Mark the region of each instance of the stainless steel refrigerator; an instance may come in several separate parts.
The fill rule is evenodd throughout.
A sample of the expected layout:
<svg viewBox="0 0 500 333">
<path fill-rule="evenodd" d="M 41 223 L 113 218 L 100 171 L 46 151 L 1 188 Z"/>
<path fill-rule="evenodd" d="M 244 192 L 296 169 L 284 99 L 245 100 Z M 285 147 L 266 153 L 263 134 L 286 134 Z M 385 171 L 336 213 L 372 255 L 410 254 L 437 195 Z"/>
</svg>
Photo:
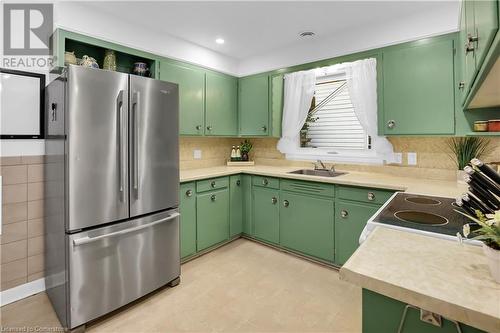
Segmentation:
<svg viewBox="0 0 500 333">
<path fill-rule="evenodd" d="M 121 73 L 73 66 L 69 66 L 66 72 L 51 83 L 46 89 L 46 151 L 44 216 L 46 221 L 45 264 L 47 293 L 62 324 L 73 329 L 118 308 L 167 284 L 175 285 L 179 282 L 180 266 L 178 195 L 179 191 L 178 86 L 172 83 Z"/>
</svg>

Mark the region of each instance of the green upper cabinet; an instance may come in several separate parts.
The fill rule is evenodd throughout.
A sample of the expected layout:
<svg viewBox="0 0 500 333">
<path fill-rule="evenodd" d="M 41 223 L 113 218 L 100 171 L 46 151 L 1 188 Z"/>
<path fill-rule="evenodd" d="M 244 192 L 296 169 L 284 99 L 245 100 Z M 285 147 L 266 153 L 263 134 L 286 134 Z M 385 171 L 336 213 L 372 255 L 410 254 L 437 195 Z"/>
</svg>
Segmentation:
<svg viewBox="0 0 500 333">
<path fill-rule="evenodd" d="M 180 219 L 180 230 L 181 258 L 187 257 L 196 253 L 196 204 L 195 185 L 194 181 L 189 183 L 184 183 L 180 185 L 180 200 L 179 209 L 181 214 Z"/>
<path fill-rule="evenodd" d="M 241 234 L 243 230 L 243 192 L 242 175 L 234 175 L 230 177 L 230 182 L 229 186 L 230 190 L 230 237 L 234 237 Z"/>
<path fill-rule="evenodd" d="M 280 244 L 289 249 L 330 262 L 334 262 L 334 203 L 333 198 L 325 198 L 294 193 L 286 191 L 281 191 L 281 196 L 282 204 L 280 212 Z"/>
<path fill-rule="evenodd" d="M 474 32 L 471 36 L 473 40 L 477 40 L 474 46 L 474 50 L 476 63 L 476 67 L 480 68 L 498 28 L 499 22 L 497 5 L 498 7 L 498 0 L 483 0 L 479 1 L 468 1 L 473 2 L 474 10 Z"/>
<path fill-rule="evenodd" d="M 204 132 L 204 107 L 205 75 L 204 71 L 162 61 L 160 64 L 160 80 L 177 83 L 179 86 L 179 103 L 180 131 L 180 135 L 202 135 Z"/>
<path fill-rule="evenodd" d="M 270 111 L 271 115 L 270 119 L 271 123 L 271 131 L 270 136 L 275 137 L 281 137 L 281 127 L 283 108 L 284 79 L 284 76 L 281 74 L 271 76 L 270 83 L 271 83 L 270 90 Z"/>
<path fill-rule="evenodd" d="M 407 45 L 392 47 L 383 52 L 383 110 L 385 125 L 384 135 L 413 135 L 454 134 L 454 88 L 454 42 L 452 38 L 441 38 L 421 41 Z"/>
<path fill-rule="evenodd" d="M 245 136 L 267 136 L 269 132 L 269 101 L 268 97 L 269 93 L 269 77 L 266 75 L 258 75 L 241 78 L 239 80 L 239 98 L 238 102 L 239 118 L 239 134 Z"/>
<path fill-rule="evenodd" d="M 233 136 L 237 135 L 237 86 L 238 82 L 237 78 L 222 74 L 207 72 L 206 77 L 205 127 L 204 134 L 211 136 Z"/>
</svg>

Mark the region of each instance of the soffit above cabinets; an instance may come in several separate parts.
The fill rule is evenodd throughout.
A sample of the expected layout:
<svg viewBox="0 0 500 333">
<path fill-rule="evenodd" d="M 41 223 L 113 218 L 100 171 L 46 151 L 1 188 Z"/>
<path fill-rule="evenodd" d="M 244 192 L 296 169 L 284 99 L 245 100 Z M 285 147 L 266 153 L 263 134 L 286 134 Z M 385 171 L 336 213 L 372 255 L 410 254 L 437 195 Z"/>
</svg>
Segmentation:
<svg viewBox="0 0 500 333">
<path fill-rule="evenodd" d="M 292 45 L 307 44 L 307 40 L 301 39 L 299 33 L 305 31 L 315 31 L 314 41 L 330 37 L 342 32 L 347 35 L 352 29 L 369 31 L 373 26 L 386 26 L 391 29 L 419 29 L 419 27 L 405 27 L 402 18 L 416 16 L 424 18 L 421 27 L 429 30 L 429 26 L 435 26 L 435 33 L 443 33 L 443 21 L 447 22 L 447 32 L 457 29 L 459 12 L 459 0 L 452 1 L 322 1 L 318 2 L 300 1 L 226 1 L 216 2 L 212 1 L 202 2 L 185 1 L 169 2 L 116 2 L 108 1 L 85 4 L 93 9 L 133 23 L 151 30 L 171 35 L 237 59 L 242 60 Z M 429 19 L 429 13 L 437 12 L 444 13 L 440 21 Z M 224 38 L 225 42 L 222 46 L 215 42 L 215 38 Z M 446 16 L 454 18 L 449 20 Z"/>
</svg>

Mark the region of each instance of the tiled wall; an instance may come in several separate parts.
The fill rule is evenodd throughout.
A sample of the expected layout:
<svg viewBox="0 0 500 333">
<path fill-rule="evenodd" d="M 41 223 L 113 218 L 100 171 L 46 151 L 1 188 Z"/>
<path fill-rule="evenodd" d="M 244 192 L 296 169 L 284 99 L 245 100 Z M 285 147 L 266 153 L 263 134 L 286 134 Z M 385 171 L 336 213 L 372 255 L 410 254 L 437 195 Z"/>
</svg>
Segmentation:
<svg viewBox="0 0 500 333">
<path fill-rule="evenodd" d="M 0 173 L 2 177 L 2 234 L 0 238 L 0 252 L 1 256 L 0 273 L 1 291 L 43 277 L 44 262 L 43 257 L 44 248 L 43 205 L 43 156 L 27 156 L 25 157 L 1 157 Z"/>
</svg>

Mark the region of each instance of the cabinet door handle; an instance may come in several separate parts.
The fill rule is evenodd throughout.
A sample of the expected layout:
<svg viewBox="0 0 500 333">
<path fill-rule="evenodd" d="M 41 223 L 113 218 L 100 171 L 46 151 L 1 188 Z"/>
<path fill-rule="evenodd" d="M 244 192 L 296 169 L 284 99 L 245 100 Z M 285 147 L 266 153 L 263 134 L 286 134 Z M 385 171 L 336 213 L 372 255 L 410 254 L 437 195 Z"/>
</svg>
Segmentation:
<svg viewBox="0 0 500 333">
<path fill-rule="evenodd" d="M 261 128 L 263 132 L 266 132 L 267 131 L 267 127 L 266 126 L 262 126 L 262 128 Z"/>
<path fill-rule="evenodd" d="M 469 33 L 467 36 L 467 41 L 470 43 L 478 42 L 479 41 L 479 37 L 477 33 L 477 30 L 476 32 L 476 36 L 473 36 L 473 35 Z"/>
<path fill-rule="evenodd" d="M 211 185 L 212 188 L 215 188 L 216 186 L 216 182 L 214 181 L 212 181 L 210 185 Z"/>
<path fill-rule="evenodd" d="M 278 201 L 276 197 L 273 197 L 272 199 L 272 203 L 273 205 L 277 203 L 277 201 Z"/>
<path fill-rule="evenodd" d="M 194 128 L 196 128 L 196 130 L 201 130 L 202 126 L 200 125 L 198 125 Z"/>
<path fill-rule="evenodd" d="M 344 210 L 342 210 L 341 213 L 341 217 L 343 218 L 347 218 L 348 214 L 348 211 Z"/>
<path fill-rule="evenodd" d="M 463 90 L 465 86 L 465 82 L 463 81 L 461 81 L 458 86 L 459 89 L 462 90 Z"/>
<path fill-rule="evenodd" d="M 207 130 L 211 131 L 213 127 L 211 126 L 207 126 Z"/>
<path fill-rule="evenodd" d="M 289 201 L 288 200 L 284 200 L 283 202 L 283 206 L 285 207 L 289 207 Z"/>
<path fill-rule="evenodd" d="M 391 129 L 395 127 L 395 123 L 396 124 L 394 120 L 389 120 L 387 123 L 387 127 Z"/>
<path fill-rule="evenodd" d="M 368 192 L 368 193 L 367 197 L 369 201 L 371 201 L 375 200 L 375 194 L 372 192 Z"/>
<path fill-rule="evenodd" d="M 237 186 L 240 186 L 241 184 L 241 180 L 237 180 L 236 183 Z"/>
<path fill-rule="evenodd" d="M 191 197 L 193 195 L 193 191 L 189 189 L 189 190 L 186 191 L 186 195 L 187 197 Z"/>
<path fill-rule="evenodd" d="M 211 195 L 211 201 L 214 202 L 216 201 L 216 195 Z"/>
<path fill-rule="evenodd" d="M 262 184 L 265 186 L 267 186 L 269 182 L 268 181 L 266 178 L 262 180 Z"/>
</svg>

